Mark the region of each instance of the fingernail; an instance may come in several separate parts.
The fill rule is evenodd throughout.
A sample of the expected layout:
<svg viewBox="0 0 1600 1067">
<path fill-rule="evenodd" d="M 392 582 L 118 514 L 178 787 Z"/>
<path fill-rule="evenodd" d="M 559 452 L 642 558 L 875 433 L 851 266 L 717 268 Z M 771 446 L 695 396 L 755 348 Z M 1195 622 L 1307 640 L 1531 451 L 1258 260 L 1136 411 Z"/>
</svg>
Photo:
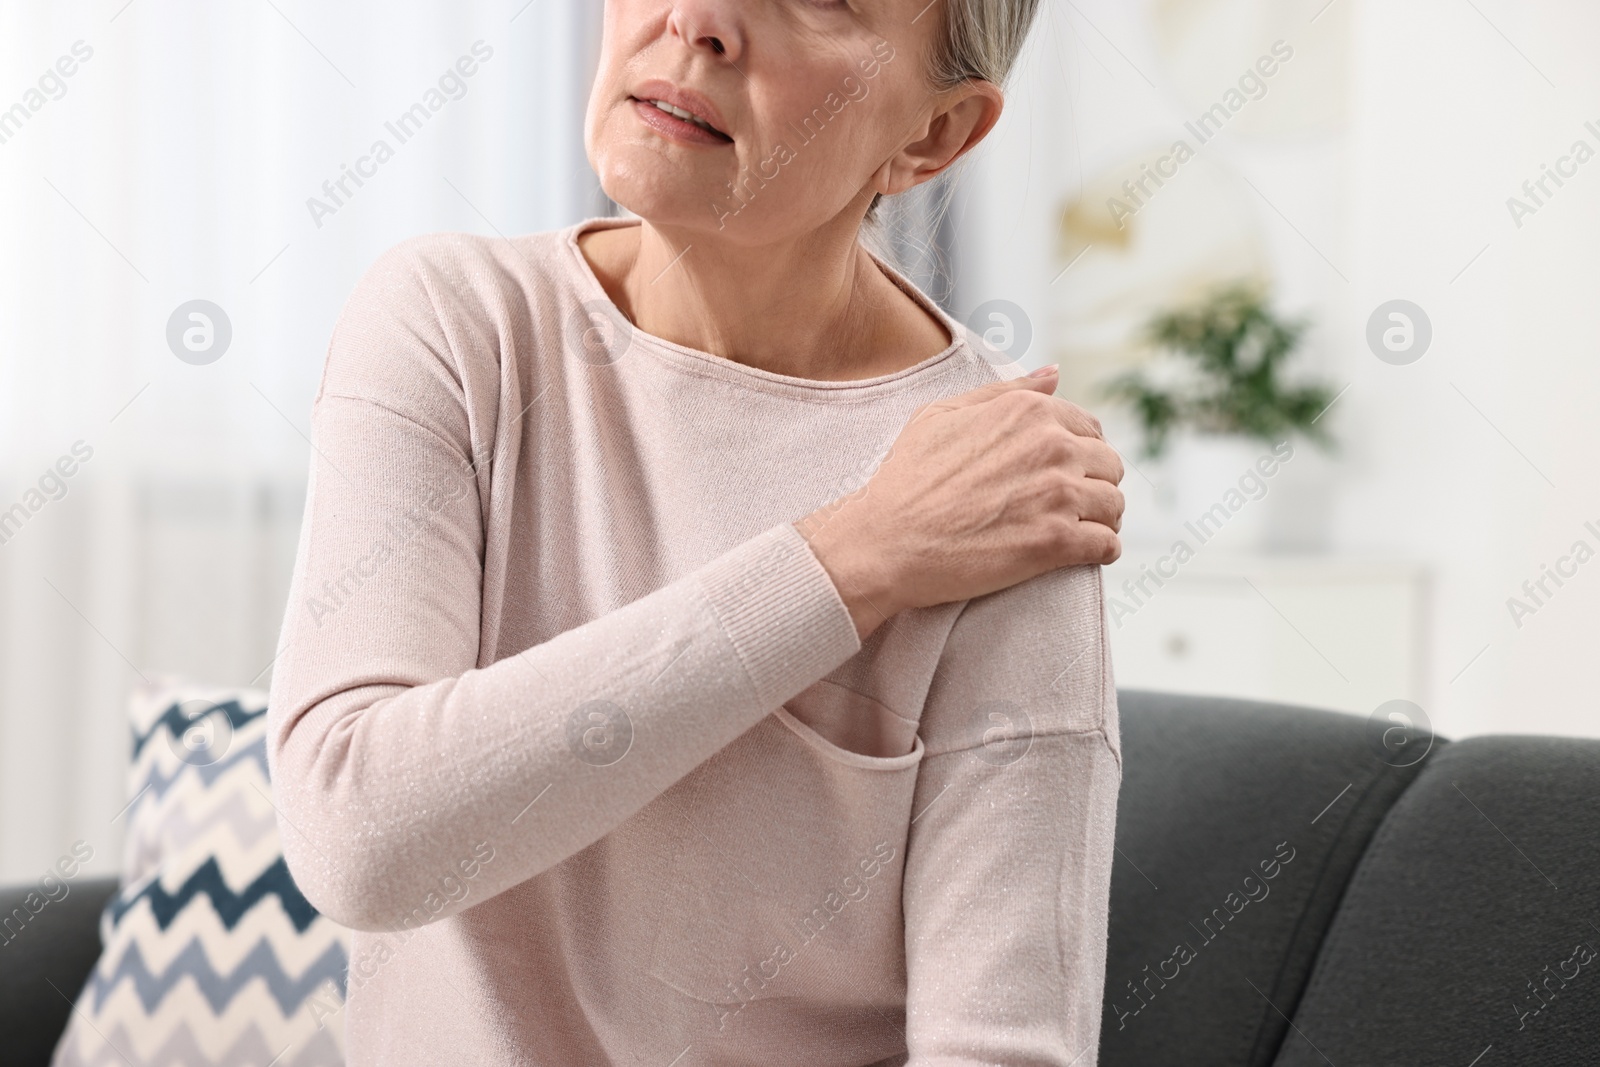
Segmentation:
<svg viewBox="0 0 1600 1067">
<path fill-rule="evenodd" d="M 1051 364 L 1041 367 L 1029 373 L 1026 377 L 1033 378 L 1042 378 L 1057 373 L 1059 369 L 1058 365 Z"/>
</svg>

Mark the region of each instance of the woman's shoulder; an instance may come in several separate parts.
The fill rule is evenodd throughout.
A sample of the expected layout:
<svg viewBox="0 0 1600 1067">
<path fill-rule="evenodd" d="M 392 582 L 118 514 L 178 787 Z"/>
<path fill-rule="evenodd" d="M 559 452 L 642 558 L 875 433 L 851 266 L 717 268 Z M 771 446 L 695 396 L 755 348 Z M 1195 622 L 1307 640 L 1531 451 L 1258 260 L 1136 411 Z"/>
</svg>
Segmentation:
<svg viewBox="0 0 1600 1067">
<path fill-rule="evenodd" d="M 425 233 L 405 238 L 379 254 L 358 281 L 351 299 L 374 298 L 397 311 L 443 314 L 470 312 L 494 313 L 504 311 L 513 295 L 572 287 L 577 279 L 567 252 L 568 230 L 559 230 L 505 237 L 450 231 Z"/>
<path fill-rule="evenodd" d="M 361 396 L 422 393 L 430 382 L 459 394 L 475 379 L 499 379 L 500 363 L 508 354 L 507 339 L 522 337 L 545 317 L 537 305 L 564 302 L 561 294 L 577 285 L 565 250 L 566 230 L 502 237 L 456 232 L 435 232 L 408 237 L 388 247 L 363 271 L 341 308 L 328 349 L 321 392 Z"/>
<path fill-rule="evenodd" d="M 986 744 L 990 717 L 971 715 L 973 709 L 1003 710 L 1010 705 L 1028 735 L 1102 732 L 1117 751 L 1115 690 L 1106 625 L 1102 571 L 1097 565 L 1062 567 L 965 603 L 948 633 L 920 728 L 930 755 Z"/>
</svg>

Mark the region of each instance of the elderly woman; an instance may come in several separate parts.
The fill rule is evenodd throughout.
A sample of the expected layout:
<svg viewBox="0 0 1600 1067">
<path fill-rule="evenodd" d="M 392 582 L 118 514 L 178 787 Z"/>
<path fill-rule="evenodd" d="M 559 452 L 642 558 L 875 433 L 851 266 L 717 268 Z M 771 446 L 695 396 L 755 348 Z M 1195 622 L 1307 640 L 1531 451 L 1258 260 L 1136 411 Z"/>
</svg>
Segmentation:
<svg viewBox="0 0 1600 1067">
<path fill-rule="evenodd" d="M 507 1065 L 1089 1065 L 1096 1060 L 1120 748 L 1097 565 L 1117 556 L 1122 467 L 1092 418 L 1054 395 L 1054 369 L 1027 375 L 988 350 L 858 240 L 876 201 L 928 181 L 980 142 L 1000 115 L 1001 85 L 1031 22 L 1036 0 L 607 0 L 602 58 L 587 117 L 587 151 L 608 195 L 638 216 L 505 240 L 442 234 L 402 242 L 366 273 L 336 326 L 314 410 L 313 482 L 272 692 L 270 753 L 288 863 L 309 901 L 354 934 L 345 1026 L 350 1064 Z"/>
</svg>

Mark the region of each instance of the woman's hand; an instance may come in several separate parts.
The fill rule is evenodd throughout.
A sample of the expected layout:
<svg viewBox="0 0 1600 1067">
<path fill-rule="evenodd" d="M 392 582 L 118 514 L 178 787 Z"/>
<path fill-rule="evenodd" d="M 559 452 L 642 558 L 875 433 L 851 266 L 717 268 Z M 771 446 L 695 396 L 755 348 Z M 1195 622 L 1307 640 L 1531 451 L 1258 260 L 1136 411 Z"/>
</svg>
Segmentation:
<svg viewBox="0 0 1600 1067">
<path fill-rule="evenodd" d="M 1118 487 L 1124 472 L 1119 455 L 1103 439 L 1099 421 L 1074 404 L 1054 397 L 1056 367 L 1029 377 L 994 383 L 920 409 L 896 438 L 888 456 L 861 490 L 828 504 L 795 524 L 832 578 L 863 639 L 897 611 L 969 599 L 1002 589 L 1062 566 L 1116 561 L 1124 499 Z"/>
</svg>

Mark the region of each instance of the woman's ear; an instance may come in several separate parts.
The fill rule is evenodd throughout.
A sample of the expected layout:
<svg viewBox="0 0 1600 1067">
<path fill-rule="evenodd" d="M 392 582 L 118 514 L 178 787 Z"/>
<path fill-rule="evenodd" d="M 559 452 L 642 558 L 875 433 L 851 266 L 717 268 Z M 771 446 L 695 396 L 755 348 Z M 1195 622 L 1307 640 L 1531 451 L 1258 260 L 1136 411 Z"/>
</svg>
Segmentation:
<svg viewBox="0 0 1600 1067">
<path fill-rule="evenodd" d="M 913 140 L 889 158 L 874 176 L 874 190 L 887 196 L 901 193 L 938 175 L 980 142 L 997 122 L 1003 108 L 1003 94 L 995 84 L 981 80 L 969 80 L 943 96 Z"/>
</svg>

